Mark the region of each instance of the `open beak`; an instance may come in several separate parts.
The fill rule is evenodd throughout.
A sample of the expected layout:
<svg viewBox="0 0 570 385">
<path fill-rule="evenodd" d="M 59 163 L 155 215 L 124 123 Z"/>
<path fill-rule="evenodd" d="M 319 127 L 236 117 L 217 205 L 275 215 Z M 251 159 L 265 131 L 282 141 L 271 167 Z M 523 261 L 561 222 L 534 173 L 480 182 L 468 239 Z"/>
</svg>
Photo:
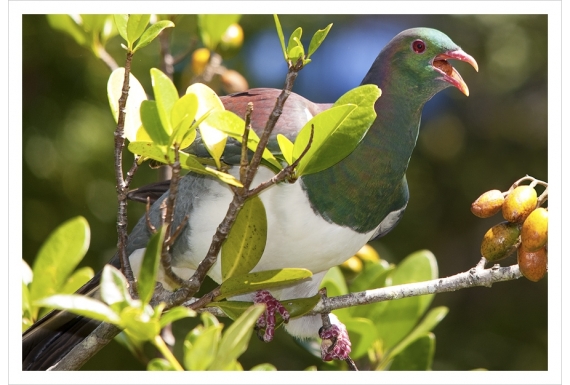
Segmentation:
<svg viewBox="0 0 570 385">
<path fill-rule="evenodd" d="M 467 96 L 469 96 L 469 89 L 457 70 L 452 65 L 447 62 L 448 59 L 454 59 L 463 61 L 471 64 L 476 71 L 478 71 L 478 65 L 474 58 L 466 53 L 462 49 L 451 51 L 438 55 L 433 59 L 432 66 L 443 75 L 440 79 L 445 81 L 456 87 Z"/>
</svg>

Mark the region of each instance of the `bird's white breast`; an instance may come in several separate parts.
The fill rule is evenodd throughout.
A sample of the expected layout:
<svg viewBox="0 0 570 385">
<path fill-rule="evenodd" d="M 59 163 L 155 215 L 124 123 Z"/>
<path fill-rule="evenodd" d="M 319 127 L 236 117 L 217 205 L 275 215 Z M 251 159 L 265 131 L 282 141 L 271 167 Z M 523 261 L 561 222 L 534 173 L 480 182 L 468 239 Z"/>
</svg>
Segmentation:
<svg viewBox="0 0 570 385">
<path fill-rule="evenodd" d="M 367 233 L 359 233 L 349 228 L 330 223 L 314 212 L 300 183 L 301 182 L 274 185 L 259 195 L 266 209 L 268 228 L 267 242 L 262 258 L 253 271 L 259 271 L 289 267 L 306 268 L 315 273 L 324 271 L 343 262 L 359 250 L 370 238 L 374 231 Z M 226 185 L 216 180 L 208 179 L 209 194 L 200 197 L 195 201 L 195 205 L 190 214 L 188 225 L 190 229 L 188 233 L 190 250 L 183 258 L 177 258 L 176 270 L 185 277 L 181 269 L 194 269 L 207 253 L 216 229 L 225 216 L 233 194 Z M 252 187 L 272 177 L 273 173 L 265 167 L 261 167 L 253 182 Z M 217 282 L 221 282 L 220 259 L 208 274 Z M 235 174 L 237 169 L 230 171 Z"/>
</svg>

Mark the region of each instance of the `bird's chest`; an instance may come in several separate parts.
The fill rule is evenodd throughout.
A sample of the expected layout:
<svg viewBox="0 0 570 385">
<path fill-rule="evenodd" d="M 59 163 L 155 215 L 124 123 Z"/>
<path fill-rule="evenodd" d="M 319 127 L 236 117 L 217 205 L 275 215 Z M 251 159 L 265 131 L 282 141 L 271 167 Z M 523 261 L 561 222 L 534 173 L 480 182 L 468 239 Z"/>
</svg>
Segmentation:
<svg viewBox="0 0 570 385">
<path fill-rule="evenodd" d="M 259 195 L 266 209 L 268 232 L 266 246 L 261 259 L 253 271 L 258 271 L 290 267 L 305 268 L 315 273 L 326 270 L 343 262 L 359 250 L 370 238 L 374 231 L 363 233 L 357 232 L 348 227 L 336 225 L 325 220 L 313 211 L 306 194 L 299 183 L 288 184 L 284 183 L 270 187 Z M 190 214 L 188 240 L 189 249 L 183 258 L 177 258 L 176 264 L 181 267 L 195 268 L 205 255 L 210 245 L 215 230 L 224 217 L 232 197 L 231 191 L 221 183 L 212 180 L 209 187 L 210 193 L 197 201 L 195 206 Z M 268 179 L 274 174 L 262 167 L 256 177 L 252 186 Z M 208 274 L 216 281 L 221 281 L 220 259 Z"/>
</svg>

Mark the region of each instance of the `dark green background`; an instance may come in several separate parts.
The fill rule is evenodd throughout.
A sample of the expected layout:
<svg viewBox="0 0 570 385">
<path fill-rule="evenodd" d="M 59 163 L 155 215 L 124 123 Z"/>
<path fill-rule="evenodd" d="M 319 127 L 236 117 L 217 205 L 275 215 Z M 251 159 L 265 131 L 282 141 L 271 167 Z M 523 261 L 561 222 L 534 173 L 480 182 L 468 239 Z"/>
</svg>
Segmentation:
<svg viewBox="0 0 570 385">
<path fill-rule="evenodd" d="M 348 64 L 366 57 L 368 67 L 386 41 L 386 34 L 418 26 L 434 27 L 446 33 L 479 62 L 479 74 L 463 62 L 456 66 L 469 86 L 472 95 L 468 99 L 455 89 L 447 89 L 426 104 L 419 141 L 410 163 L 408 176 L 411 198 L 406 214 L 397 228 L 384 238 L 374 243 L 384 259 L 396 263 L 417 249 L 429 249 L 436 255 L 441 278 L 467 270 L 478 262 L 480 241 L 488 228 L 502 220 L 499 216 L 484 220 L 475 217 L 468 211 L 472 201 L 489 189 L 507 190 L 512 182 L 527 174 L 547 181 L 547 57 L 547 15 L 349 15 L 289 15 L 280 17 L 287 36 L 298 26 L 304 27 L 304 38 L 333 21 L 334 25 L 322 48 L 323 55 L 316 53 L 311 64 L 301 72 L 295 90 L 316 101 L 334 101 L 339 95 L 319 85 L 326 83 L 339 84 L 343 73 L 353 68 Z M 78 215 L 86 216 L 91 228 L 91 244 L 85 263 L 97 270 L 113 255 L 116 242 L 116 205 L 113 164 L 113 122 L 106 97 L 106 82 L 110 72 L 104 64 L 66 35 L 51 29 L 43 15 L 24 15 L 23 20 L 23 257 L 31 265 L 40 246 L 50 232 L 65 220 Z M 521 279 L 488 287 L 437 295 L 432 306 L 444 305 L 450 308 L 449 314 L 434 331 L 437 339 L 433 370 L 469 370 L 479 368 L 494 370 L 548 370 L 547 289 L 548 278 L 536 283 Z M 300 370 L 320 362 L 300 348 L 285 332 L 279 329 L 275 343 L 264 344 L 253 338 L 249 350 L 240 360 L 246 369 L 258 363 L 271 362 L 279 369 Z M 242 72 L 253 86 L 281 87 L 283 80 L 270 84 L 258 84 L 249 64 L 261 35 L 275 33 L 271 15 L 244 15 L 240 21 L 245 33 L 245 44 L 239 55 L 224 63 Z M 85 369 L 143 369 L 128 353 L 114 343 L 87 365 Z M 135 55 L 133 72 L 150 91 L 149 68 L 159 66 L 158 44 L 154 43 Z M 195 16 L 188 15 L 174 19 L 177 26 L 173 33 L 173 52 L 181 52 L 195 43 Z M 155 171 L 143 166 L 135 178 L 133 188 L 157 179 Z M 119 64 L 125 59 L 116 37 L 108 45 L 108 49 Z M 187 63 L 177 66 L 175 79 L 180 90 L 185 88 Z M 323 81 L 320 66 L 334 66 L 341 75 Z M 130 203 L 131 226 L 144 210 L 141 205 Z M 267 66 L 266 70 L 277 73 L 277 79 L 284 79 L 284 67 Z M 325 49 L 327 44 L 338 44 L 331 56 Z M 517 263 L 514 256 L 501 264 Z M 349 33 L 354 45 L 343 40 Z M 340 93 L 358 85 L 357 80 Z M 278 41 L 274 37 L 274 43 L 279 54 Z M 355 44 L 360 38 L 367 44 Z"/>
</svg>

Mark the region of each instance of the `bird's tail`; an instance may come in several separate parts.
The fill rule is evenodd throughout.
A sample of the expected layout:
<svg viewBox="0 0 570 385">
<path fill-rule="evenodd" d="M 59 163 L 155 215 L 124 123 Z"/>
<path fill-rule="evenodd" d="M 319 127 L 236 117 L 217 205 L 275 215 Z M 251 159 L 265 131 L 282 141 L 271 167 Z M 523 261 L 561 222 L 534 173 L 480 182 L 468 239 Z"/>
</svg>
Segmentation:
<svg viewBox="0 0 570 385">
<path fill-rule="evenodd" d="M 83 341 L 101 322 L 86 317 L 80 316 L 64 311 L 57 311 L 50 314 L 35 324 L 23 334 L 22 343 L 22 370 L 47 370 L 58 362 L 70 352 L 72 348 Z"/>
</svg>

